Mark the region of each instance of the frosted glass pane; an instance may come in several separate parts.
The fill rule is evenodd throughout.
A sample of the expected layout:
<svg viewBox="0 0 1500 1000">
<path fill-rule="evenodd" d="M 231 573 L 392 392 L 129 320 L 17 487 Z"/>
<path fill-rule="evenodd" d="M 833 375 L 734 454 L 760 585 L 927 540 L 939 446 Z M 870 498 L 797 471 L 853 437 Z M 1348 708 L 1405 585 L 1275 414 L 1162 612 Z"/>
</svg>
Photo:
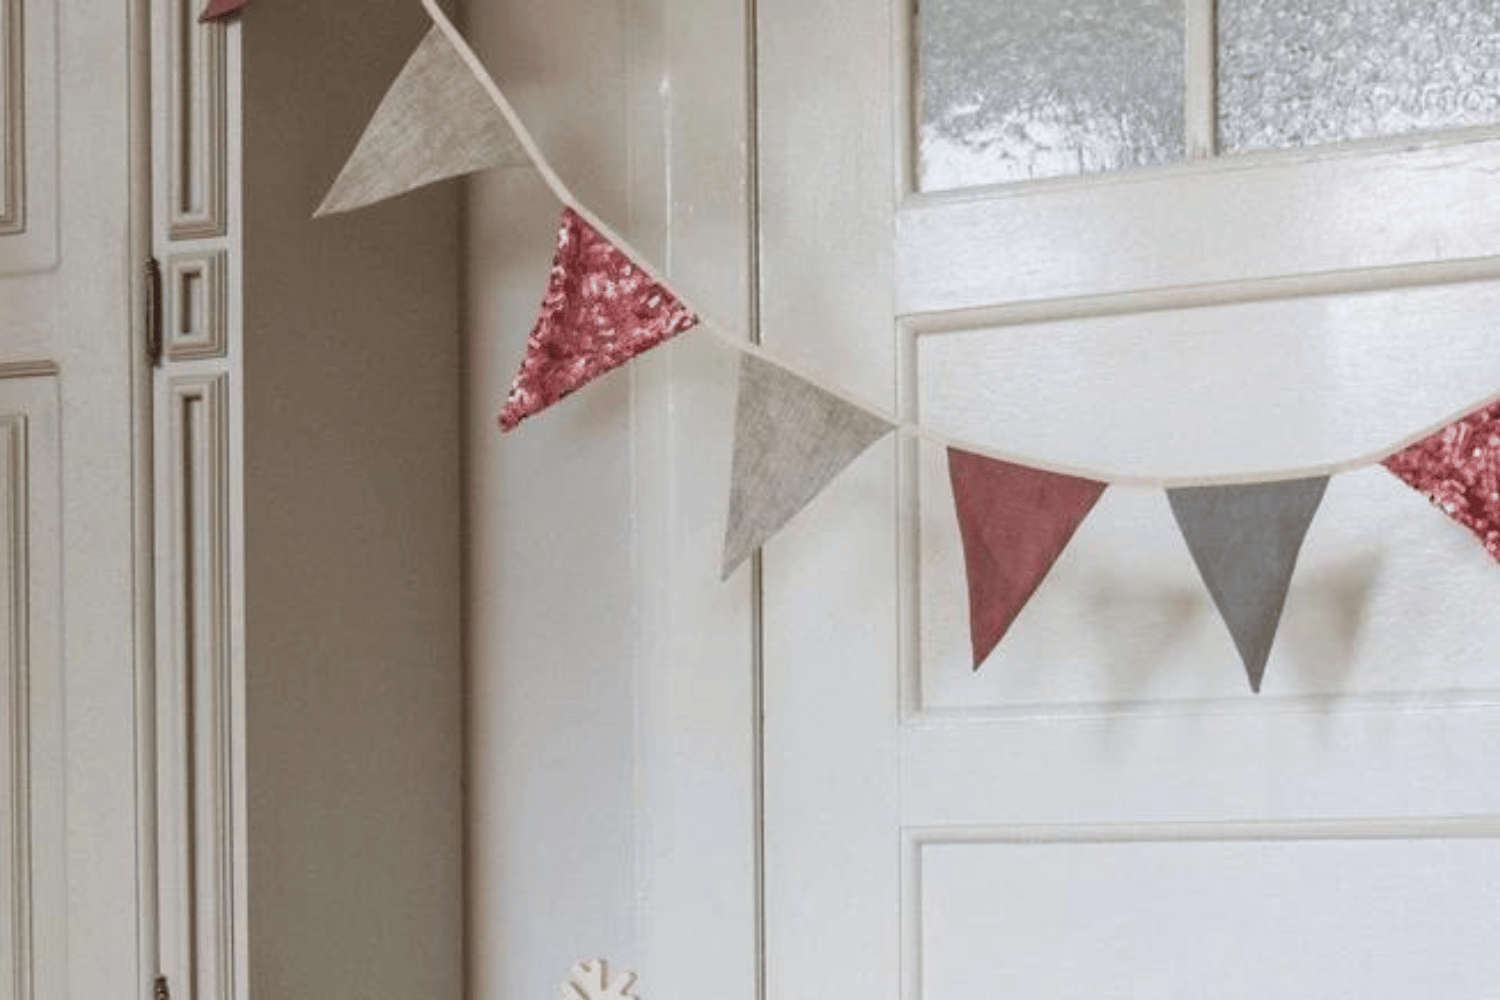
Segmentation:
<svg viewBox="0 0 1500 1000">
<path fill-rule="evenodd" d="M 1182 0 L 920 0 L 918 16 L 918 188 L 929 191 L 1172 162 L 1184 157 L 1184 48 Z"/>
<path fill-rule="evenodd" d="M 1500 4 L 1492 0 L 1219 0 L 1219 144 L 1224 152 L 1299 146 L 1403 133 L 1418 130 L 1500 122 Z"/>
</svg>

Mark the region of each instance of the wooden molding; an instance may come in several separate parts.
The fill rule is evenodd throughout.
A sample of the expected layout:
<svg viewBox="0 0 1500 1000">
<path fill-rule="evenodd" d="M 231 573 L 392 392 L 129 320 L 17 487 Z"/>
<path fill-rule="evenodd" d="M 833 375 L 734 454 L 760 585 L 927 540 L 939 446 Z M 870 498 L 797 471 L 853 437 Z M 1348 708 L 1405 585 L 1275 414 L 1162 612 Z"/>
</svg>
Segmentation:
<svg viewBox="0 0 1500 1000">
<path fill-rule="evenodd" d="M 167 261 L 165 280 L 166 315 L 165 354 L 168 361 L 196 360 L 223 357 L 227 349 L 227 300 L 225 281 L 227 270 L 227 252 L 219 250 L 171 255 Z"/>
<path fill-rule="evenodd" d="M 0 236 L 17 235 L 26 229 L 25 181 L 25 77 L 23 33 L 23 0 L 0 0 Z"/>
<path fill-rule="evenodd" d="M 9 763 L 0 777 L 5 783 L 3 798 L 6 807 L 0 818 L 8 827 L 5 838 L 10 848 L 0 862 L 7 870 L 6 884 L 10 886 L 9 899 L 2 901 L 8 910 L 9 940 L 1 944 L 11 955 L 12 982 L 0 984 L 0 990 L 16 1000 L 31 1000 L 33 993 L 32 901 L 31 810 L 30 642 L 28 513 L 30 495 L 27 456 L 27 420 L 23 414 L 0 415 L 0 495 L 4 495 L 3 521 L 0 525 L 5 550 L 6 598 L 4 605 L 9 640 L 0 651 L 5 660 L 0 682 L 5 687 L 0 706 L 0 738 L 8 741 L 3 758 Z"/>
<path fill-rule="evenodd" d="M 168 93 L 168 231 L 172 241 L 222 236 L 226 230 L 226 187 L 228 168 L 227 73 L 225 26 L 217 23 L 199 24 L 197 17 L 202 0 L 169 0 Z"/>
<path fill-rule="evenodd" d="M 47 377 L 55 376 L 60 372 L 57 364 L 51 361 L 18 361 L 16 362 L 0 362 L 0 379 Z"/>
<path fill-rule="evenodd" d="M 233 993 L 233 843 L 232 778 L 233 700 L 230 639 L 230 467 L 227 375 L 217 374 L 171 378 L 167 386 L 167 452 L 157 458 L 166 467 L 168 524 L 159 526 L 163 553 L 161 593 L 169 619 L 158 660 L 158 724 L 162 971 L 196 1000 L 231 1000 Z"/>
<path fill-rule="evenodd" d="M 61 638 L 59 462 L 56 380 L 49 378 L 0 381 L 0 618 L 0 797 L 0 996 L 8 1000 L 45 1000 L 66 992 L 60 984 L 67 971 L 64 946 L 67 886 L 63 873 L 65 847 Z"/>
</svg>

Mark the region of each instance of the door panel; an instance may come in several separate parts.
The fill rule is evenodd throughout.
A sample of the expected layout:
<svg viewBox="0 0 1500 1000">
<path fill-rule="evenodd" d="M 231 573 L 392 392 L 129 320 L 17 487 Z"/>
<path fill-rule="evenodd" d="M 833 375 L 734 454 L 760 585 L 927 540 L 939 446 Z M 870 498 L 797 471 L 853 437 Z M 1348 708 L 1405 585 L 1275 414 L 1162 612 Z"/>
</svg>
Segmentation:
<svg viewBox="0 0 1500 1000">
<path fill-rule="evenodd" d="M 46 269 L 56 262 L 57 230 L 56 125 L 58 116 L 56 45 L 57 19 L 56 0 L 0 0 L 0 274 Z"/>
<path fill-rule="evenodd" d="M 1494 839 L 1422 835 L 1348 839 L 1302 830 L 1224 830 L 1202 835 L 1106 831 L 1087 841 L 1071 830 L 1062 838 L 912 841 L 918 921 L 904 951 L 916 996 L 962 996 L 976 983 L 986 983 L 995 996 L 1196 999 L 1211 982 L 1214 997 L 1229 1000 L 1304 997 L 1424 996 L 1439 985 L 1444 996 L 1484 996 L 1500 978 L 1500 958 L 1490 946 L 1500 921 L 1492 901 L 1500 883 L 1494 862 L 1500 846 Z"/>
<path fill-rule="evenodd" d="M 60 655 L 58 459 L 57 379 L 45 373 L 26 377 L 0 368 L 0 593 L 0 803 L 0 998 L 7 1000 L 48 1000 L 64 996 L 65 968 L 64 918 L 66 903 L 64 865 L 62 660 Z"/>
<path fill-rule="evenodd" d="M 1491 321 L 1500 256 L 1487 181 L 1498 133 L 1481 129 L 929 195 L 912 192 L 911 3 L 761 0 L 759 30 L 762 321 L 767 348 L 858 394 L 893 401 L 908 419 L 1034 464 L 1137 479 L 1108 492 L 987 665 L 970 670 L 963 568 L 941 449 L 904 440 L 875 446 L 768 546 L 764 556 L 766 959 L 770 996 L 898 995 L 935 1000 L 997 992 L 1040 998 L 1091 996 L 1411 995 L 1436 953 L 1453 966 L 1444 995 L 1480 998 L 1495 972 L 1473 913 L 1500 875 L 1500 785 L 1489 774 L 1500 718 L 1500 571 L 1468 534 L 1378 467 L 1336 476 L 1307 541 L 1261 697 L 1250 695 L 1236 652 L 1192 564 L 1156 478 L 1272 472 L 1366 459 L 1500 392 Z M 1189 75 L 1205 65 L 1189 32 Z"/>
<path fill-rule="evenodd" d="M 1500 282 L 1474 282 L 1170 309 L 1133 309 L 1105 315 L 977 327 L 940 333 L 914 333 L 907 359 L 915 415 L 933 430 L 1038 462 L 1127 477 L 1184 477 L 1262 473 L 1350 461 L 1381 453 L 1475 406 L 1500 391 L 1500 357 L 1495 353 L 1493 317 L 1500 306 Z"/>
</svg>

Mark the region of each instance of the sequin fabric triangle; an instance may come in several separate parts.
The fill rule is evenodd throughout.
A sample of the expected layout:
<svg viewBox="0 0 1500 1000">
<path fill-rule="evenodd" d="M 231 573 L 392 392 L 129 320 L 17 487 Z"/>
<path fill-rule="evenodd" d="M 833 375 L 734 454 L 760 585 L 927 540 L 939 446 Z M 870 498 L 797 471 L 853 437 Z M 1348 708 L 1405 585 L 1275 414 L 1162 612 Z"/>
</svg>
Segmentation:
<svg viewBox="0 0 1500 1000">
<path fill-rule="evenodd" d="M 551 276 L 525 355 L 498 422 L 507 431 L 586 384 L 666 340 L 695 326 L 700 320 L 668 290 L 569 207 L 563 213 Z"/>
<path fill-rule="evenodd" d="M 211 0 L 199 15 L 199 23 L 208 23 L 220 20 L 239 12 L 248 5 L 249 0 Z"/>
<path fill-rule="evenodd" d="M 1457 421 L 1432 435 L 1384 460 L 1382 465 L 1414 489 L 1420 492 L 1475 535 L 1493 558 L 1500 562 L 1500 403 L 1494 403 Z"/>
</svg>

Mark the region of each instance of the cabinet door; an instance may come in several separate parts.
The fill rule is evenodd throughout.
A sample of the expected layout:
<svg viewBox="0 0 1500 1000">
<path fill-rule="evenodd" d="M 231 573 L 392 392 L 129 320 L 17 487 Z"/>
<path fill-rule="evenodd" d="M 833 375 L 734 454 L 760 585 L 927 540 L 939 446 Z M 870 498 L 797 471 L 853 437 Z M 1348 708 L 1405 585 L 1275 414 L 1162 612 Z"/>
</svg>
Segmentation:
<svg viewBox="0 0 1500 1000">
<path fill-rule="evenodd" d="M 764 559 L 766 964 L 770 997 L 1115 997 L 1414 996 L 1439 976 L 1444 996 L 1477 1000 L 1494 989 L 1500 786 L 1496 779 L 1500 569 L 1474 539 L 1377 466 L 1334 478 L 1304 550 L 1261 695 L 1254 697 L 1159 489 L 1111 488 L 983 669 L 970 669 L 963 562 L 941 450 L 893 440 L 871 450 L 767 547 Z M 1492 318 L 1500 301 L 1500 207 L 1490 179 L 1500 162 L 1492 92 L 1441 78 L 1454 65 L 1494 82 L 1493 15 L 1468 4 L 1370 4 L 1221 2 L 1217 45 L 1209 4 L 761 0 L 760 15 L 762 314 L 768 349 L 946 434 L 1022 459 L 1111 477 L 1185 477 L 1295 470 L 1372 454 L 1500 391 Z M 1325 96 L 1345 71 L 1361 82 L 1347 96 L 1381 105 L 1364 116 Z M 1396 74 L 1388 102 L 1370 81 Z"/>
<path fill-rule="evenodd" d="M 5 746 L 0 769 L 0 881 L 0 996 L 8 1000 L 60 1000 L 69 996 L 148 996 L 154 974 L 147 894 L 139 870 L 150 861 L 138 797 L 150 793 L 136 741 L 144 732 L 136 707 L 148 687 L 147 560 L 136 558 L 147 528 L 138 477 L 145 475 L 143 345 L 138 321 L 145 208 L 134 186 L 145 175 L 132 142 L 144 120 L 143 0 L 67 3 L 56 0 L 0 0 L 0 450 L 4 451 L 6 640 L 0 653 Z"/>
</svg>

